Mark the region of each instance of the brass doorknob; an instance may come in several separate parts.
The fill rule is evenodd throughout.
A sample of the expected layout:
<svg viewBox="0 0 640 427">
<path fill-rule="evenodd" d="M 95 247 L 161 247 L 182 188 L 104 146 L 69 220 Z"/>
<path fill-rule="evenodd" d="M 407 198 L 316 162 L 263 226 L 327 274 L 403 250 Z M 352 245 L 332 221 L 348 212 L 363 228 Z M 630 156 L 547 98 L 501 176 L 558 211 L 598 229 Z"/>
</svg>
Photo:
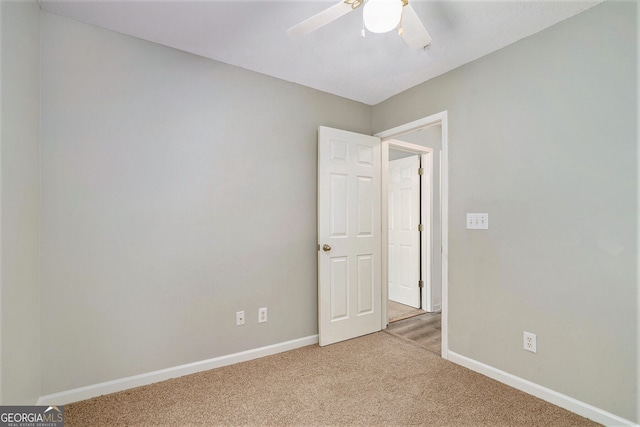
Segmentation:
<svg viewBox="0 0 640 427">
<path fill-rule="evenodd" d="M 330 245 L 326 244 L 324 244 L 322 248 L 324 250 L 322 251 L 328 252 L 332 250 L 330 249 L 332 249 Z"/>
</svg>

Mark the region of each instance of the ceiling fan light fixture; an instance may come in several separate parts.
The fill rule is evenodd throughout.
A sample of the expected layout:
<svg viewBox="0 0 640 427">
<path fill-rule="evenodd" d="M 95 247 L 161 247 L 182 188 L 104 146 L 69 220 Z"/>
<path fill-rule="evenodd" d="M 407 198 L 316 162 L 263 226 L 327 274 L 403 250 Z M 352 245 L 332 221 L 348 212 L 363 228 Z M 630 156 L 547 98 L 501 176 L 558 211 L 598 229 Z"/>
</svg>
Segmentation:
<svg viewBox="0 0 640 427">
<path fill-rule="evenodd" d="M 396 28 L 400 22 L 403 8 L 403 2 L 400 0 L 369 0 L 364 4 L 363 13 L 364 23 L 367 29 L 373 33 L 386 33 Z"/>
</svg>

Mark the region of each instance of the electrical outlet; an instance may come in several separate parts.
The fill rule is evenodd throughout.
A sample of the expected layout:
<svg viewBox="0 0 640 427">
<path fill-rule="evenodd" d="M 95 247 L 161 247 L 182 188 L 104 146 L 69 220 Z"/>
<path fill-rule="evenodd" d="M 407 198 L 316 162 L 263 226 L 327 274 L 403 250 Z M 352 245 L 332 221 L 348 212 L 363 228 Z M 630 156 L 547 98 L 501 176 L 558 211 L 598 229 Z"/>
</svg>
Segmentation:
<svg viewBox="0 0 640 427">
<path fill-rule="evenodd" d="M 536 339 L 536 335 L 525 331 L 524 333 L 523 331 L 523 349 L 531 352 L 536 353 L 536 345 L 537 347 Z"/>
<path fill-rule="evenodd" d="M 240 311 L 236 312 L 236 324 L 237 326 L 244 325 L 245 323 L 245 315 L 244 311 Z"/>
<path fill-rule="evenodd" d="M 267 322 L 267 308 L 265 307 L 261 308 L 259 308 L 258 315 L 258 323 L 262 323 Z"/>
</svg>

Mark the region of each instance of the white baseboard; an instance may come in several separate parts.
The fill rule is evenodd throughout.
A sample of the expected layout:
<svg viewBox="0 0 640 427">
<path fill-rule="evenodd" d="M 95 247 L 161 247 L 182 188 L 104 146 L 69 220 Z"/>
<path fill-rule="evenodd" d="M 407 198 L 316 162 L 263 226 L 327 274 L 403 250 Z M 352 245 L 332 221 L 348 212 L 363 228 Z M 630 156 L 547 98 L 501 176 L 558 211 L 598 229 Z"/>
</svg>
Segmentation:
<svg viewBox="0 0 640 427">
<path fill-rule="evenodd" d="M 318 343 L 318 334 L 306 337 L 250 350 L 160 370 L 79 388 L 43 396 L 38 399 L 37 405 L 62 405 L 149 384 L 208 370 L 267 356 Z"/>
<path fill-rule="evenodd" d="M 606 426 L 629 427 L 640 427 L 635 423 L 573 398 L 562 394 L 527 380 L 497 369 L 493 367 L 448 350 L 448 360 L 503 383 L 537 397 L 548 402 Z"/>
</svg>

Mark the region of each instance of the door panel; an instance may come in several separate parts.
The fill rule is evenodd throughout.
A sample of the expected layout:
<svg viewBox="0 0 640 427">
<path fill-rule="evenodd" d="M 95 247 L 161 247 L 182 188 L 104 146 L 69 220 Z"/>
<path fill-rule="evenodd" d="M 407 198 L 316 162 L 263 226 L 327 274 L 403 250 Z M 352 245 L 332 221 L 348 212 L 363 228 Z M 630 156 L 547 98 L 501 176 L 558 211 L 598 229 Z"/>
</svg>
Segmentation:
<svg viewBox="0 0 640 427">
<path fill-rule="evenodd" d="M 342 237 L 346 237 L 348 233 L 347 229 L 348 219 L 348 204 L 347 181 L 347 175 L 341 174 L 330 174 L 330 193 L 331 201 L 330 199 L 331 231 L 331 236 L 335 238 Z"/>
<path fill-rule="evenodd" d="M 375 289 L 374 282 L 374 260 L 372 256 L 368 255 L 360 255 L 357 257 L 358 271 L 358 315 L 371 314 L 374 309 L 374 293 Z"/>
<path fill-rule="evenodd" d="M 381 271 L 380 154 L 380 138 L 373 137 L 324 127 L 320 127 L 318 135 L 318 233 L 319 253 L 318 257 L 319 315 L 319 340 L 321 346 L 367 334 L 381 330 Z"/>
<path fill-rule="evenodd" d="M 331 320 L 333 321 L 347 318 L 349 305 L 348 301 L 349 297 L 348 286 L 348 271 L 347 258 L 343 257 L 335 257 L 330 260 L 330 267 L 331 275 L 330 279 L 331 315 Z"/>
<path fill-rule="evenodd" d="M 375 190 L 373 180 L 371 177 L 365 177 L 357 176 L 357 198 L 358 198 L 356 207 L 357 211 L 357 235 L 360 237 L 372 237 L 374 233 L 373 227 L 374 217 L 374 211 L 373 200 L 375 196 Z"/>
</svg>

